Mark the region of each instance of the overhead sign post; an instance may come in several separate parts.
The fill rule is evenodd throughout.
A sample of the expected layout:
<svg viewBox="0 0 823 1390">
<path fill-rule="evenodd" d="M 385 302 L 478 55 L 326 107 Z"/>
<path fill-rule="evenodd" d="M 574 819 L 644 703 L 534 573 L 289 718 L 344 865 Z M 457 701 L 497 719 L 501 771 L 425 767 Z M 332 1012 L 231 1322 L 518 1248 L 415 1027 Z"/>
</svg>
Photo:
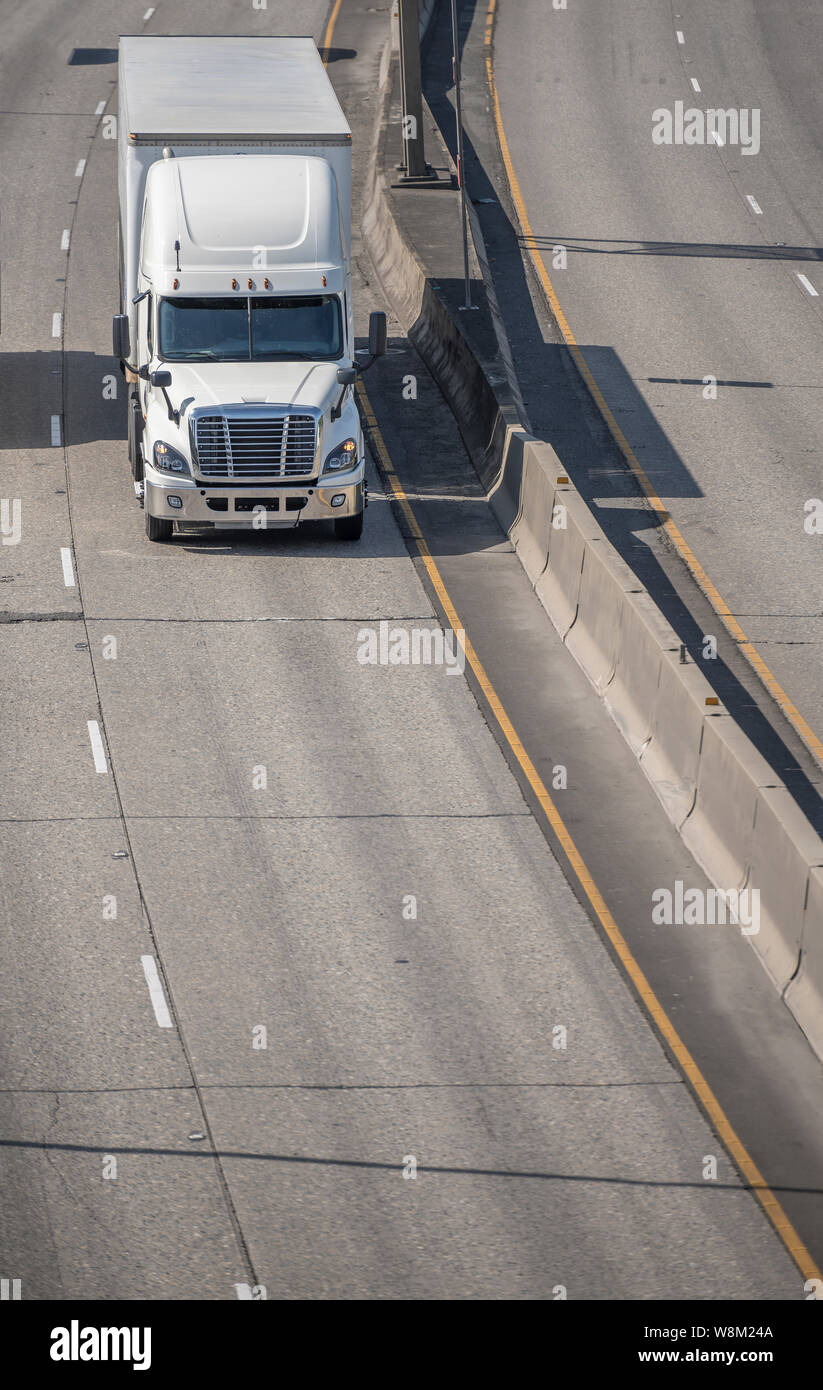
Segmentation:
<svg viewBox="0 0 823 1390">
<path fill-rule="evenodd" d="M 403 154 L 404 173 L 401 182 L 431 178 L 431 172 L 425 161 L 423 122 L 418 0 L 398 0 L 399 24 Z"/>
<path fill-rule="evenodd" d="M 465 179 L 461 87 L 460 54 L 457 8 L 457 0 L 451 0 L 451 9 L 453 40 L 453 78 L 455 93 L 456 130 L 457 140 L 457 174 L 461 197 L 461 206 L 464 270 L 465 290 L 465 302 L 462 309 L 473 309 L 471 297 L 471 282 L 469 260 L 467 194 Z"/>
</svg>

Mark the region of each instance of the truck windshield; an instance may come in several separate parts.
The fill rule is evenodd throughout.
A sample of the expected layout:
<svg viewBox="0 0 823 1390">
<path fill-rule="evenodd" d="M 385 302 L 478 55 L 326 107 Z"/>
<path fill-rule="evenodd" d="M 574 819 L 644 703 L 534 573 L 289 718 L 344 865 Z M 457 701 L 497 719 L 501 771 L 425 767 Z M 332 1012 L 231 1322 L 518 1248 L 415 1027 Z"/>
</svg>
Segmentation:
<svg viewBox="0 0 823 1390">
<path fill-rule="evenodd" d="M 222 298 L 165 298 L 159 304 L 159 351 L 162 359 L 183 361 L 209 360 L 213 361 L 315 359 L 336 360 L 342 355 L 342 322 L 339 299 L 335 296 L 267 297 Z"/>
</svg>

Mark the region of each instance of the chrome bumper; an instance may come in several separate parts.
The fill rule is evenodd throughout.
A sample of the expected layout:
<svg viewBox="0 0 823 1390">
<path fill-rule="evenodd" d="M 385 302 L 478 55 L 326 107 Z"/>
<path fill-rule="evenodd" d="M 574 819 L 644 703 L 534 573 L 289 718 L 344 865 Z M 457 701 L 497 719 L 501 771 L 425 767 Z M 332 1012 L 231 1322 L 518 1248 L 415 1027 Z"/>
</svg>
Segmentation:
<svg viewBox="0 0 823 1390">
<path fill-rule="evenodd" d="M 305 521 L 331 520 L 357 515 L 365 504 L 364 461 L 355 470 L 320 483 L 265 486 L 206 485 L 190 478 L 176 478 L 161 474 L 146 465 L 144 480 L 144 507 L 152 516 L 187 524 L 209 526 L 221 529 L 275 529 L 293 528 Z M 251 510 L 254 505 L 265 505 L 265 528 L 262 523 L 263 513 Z M 344 501 L 333 507 L 332 499 L 342 495 Z M 179 498 L 181 505 L 170 505 L 169 497 Z"/>
</svg>

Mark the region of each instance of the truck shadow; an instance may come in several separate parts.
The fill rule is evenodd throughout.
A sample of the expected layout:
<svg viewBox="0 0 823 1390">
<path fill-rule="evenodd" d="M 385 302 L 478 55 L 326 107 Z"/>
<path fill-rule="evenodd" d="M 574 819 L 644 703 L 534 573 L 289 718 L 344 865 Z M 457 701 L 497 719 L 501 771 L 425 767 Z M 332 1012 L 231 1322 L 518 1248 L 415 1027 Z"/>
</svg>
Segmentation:
<svg viewBox="0 0 823 1390">
<path fill-rule="evenodd" d="M 398 559 L 406 556 L 406 546 L 393 528 L 375 522 L 378 501 L 373 501 L 369 509 L 362 538 L 355 543 L 336 540 L 331 522 L 319 521 L 305 522 L 297 527 L 260 530 L 194 530 L 177 534 L 170 543 L 162 548 L 164 556 L 178 550 L 191 554 L 214 556 L 224 555 L 239 559 L 273 555 L 296 559 L 313 558 L 320 562 L 346 558 L 359 562 L 388 557 Z"/>
<path fill-rule="evenodd" d="M 69 65 L 95 66 L 100 65 L 117 64 L 119 55 L 117 49 L 89 47 L 90 48 L 73 48 L 67 61 Z"/>
<path fill-rule="evenodd" d="M 63 352 L 56 346 L 54 350 L 0 354 L 0 450 L 38 450 L 52 447 L 51 417 L 58 414 L 64 422 L 61 435 L 73 444 L 125 438 L 125 382 L 115 358 L 90 352 Z M 69 429 L 65 422 L 64 399 L 71 405 Z"/>
</svg>

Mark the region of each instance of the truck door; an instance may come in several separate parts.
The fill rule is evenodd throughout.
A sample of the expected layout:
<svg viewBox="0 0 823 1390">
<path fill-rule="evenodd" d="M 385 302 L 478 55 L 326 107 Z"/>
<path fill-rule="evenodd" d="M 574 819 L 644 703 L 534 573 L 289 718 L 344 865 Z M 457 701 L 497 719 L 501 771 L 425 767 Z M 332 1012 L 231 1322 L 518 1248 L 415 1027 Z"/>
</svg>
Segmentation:
<svg viewBox="0 0 823 1390">
<path fill-rule="evenodd" d="M 138 368 L 145 366 L 150 367 L 153 353 L 152 332 L 152 295 L 148 294 L 137 306 L 138 347 L 137 358 L 137 364 Z M 138 388 L 141 410 L 144 420 L 147 412 L 149 382 L 140 379 Z"/>
</svg>

